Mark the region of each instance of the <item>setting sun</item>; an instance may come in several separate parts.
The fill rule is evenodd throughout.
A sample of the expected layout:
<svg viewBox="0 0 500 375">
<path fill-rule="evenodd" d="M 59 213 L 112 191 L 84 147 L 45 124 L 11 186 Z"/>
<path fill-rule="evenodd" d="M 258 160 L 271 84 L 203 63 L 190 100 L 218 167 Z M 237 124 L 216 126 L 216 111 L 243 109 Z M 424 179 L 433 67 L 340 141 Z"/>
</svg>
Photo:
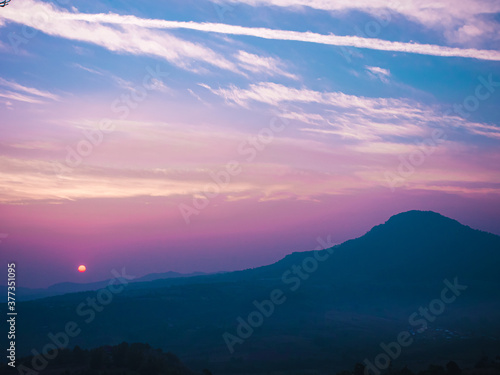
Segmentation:
<svg viewBox="0 0 500 375">
<path fill-rule="evenodd" d="M 78 267 L 78 271 L 82 273 L 86 271 L 86 267 L 85 265 L 81 265 Z"/>
</svg>

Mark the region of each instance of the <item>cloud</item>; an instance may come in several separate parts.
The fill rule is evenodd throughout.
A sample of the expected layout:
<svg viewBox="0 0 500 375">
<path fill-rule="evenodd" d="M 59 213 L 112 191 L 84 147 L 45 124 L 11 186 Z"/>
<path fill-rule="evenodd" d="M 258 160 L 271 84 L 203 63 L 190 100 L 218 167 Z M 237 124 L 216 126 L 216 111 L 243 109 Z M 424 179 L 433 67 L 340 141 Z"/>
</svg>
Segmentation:
<svg viewBox="0 0 500 375">
<path fill-rule="evenodd" d="M 64 163 L 68 147 L 75 149 L 83 131 L 94 129 L 96 122 L 89 107 L 80 109 L 88 117 L 59 120 L 60 125 L 42 141 L 37 141 L 36 133 L 23 133 L 10 140 L 8 136 L 0 145 L 4 153 L 0 160 L 0 202 L 15 203 L 46 200 L 55 202 L 93 198 L 120 199 L 149 196 L 189 202 L 194 194 L 200 194 L 208 184 L 213 182 L 210 172 L 222 171 L 228 161 L 235 160 L 242 163 L 243 172 L 222 190 L 220 198 L 240 196 L 291 199 L 314 197 L 320 195 L 346 193 L 384 184 L 380 179 L 384 171 L 397 166 L 397 155 L 414 150 L 416 140 L 426 139 L 435 123 L 439 125 L 443 115 L 432 108 L 404 99 L 367 98 L 337 93 L 288 88 L 280 85 L 256 84 L 266 86 L 255 99 L 246 100 L 249 107 L 259 103 L 277 103 L 283 110 L 281 117 L 292 119 L 285 132 L 281 133 L 259 153 L 257 161 L 247 163 L 238 146 L 256 136 L 263 123 L 255 118 L 252 129 L 234 128 L 234 122 L 222 119 L 215 125 L 199 123 L 149 122 L 140 119 L 116 122 L 117 130 L 112 136 L 107 136 L 91 156 L 69 173 L 56 177 L 52 160 Z M 421 167 L 422 174 L 435 165 L 445 171 L 456 170 L 483 181 L 495 173 L 494 168 L 481 170 L 477 167 L 485 158 L 477 158 L 474 165 L 463 169 L 462 162 L 469 159 L 474 146 L 465 146 L 452 158 L 446 159 L 450 147 L 448 142 L 434 151 L 432 164 Z M 469 124 L 463 119 L 446 118 L 444 125 L 457 127 Z M 470 124 L 472 130 L 492 132 L 495 127 L 484 124 Z M 420 175 L 417 181 L 425 187 L 427 177 Z M 439 178 L 450 179 L 449 175 L 443 173 Z M 489 156 L 488 150 L 480 151 Z"/>
<path fill-rule="evenodd" d="M 500 139 L 500 128 L 494 125 L 472 122 L 458 116 L 449 115 L 435 107 L 428 106 L 413 100 L 388 98 L 373 98 L 351 95 L 340 92 L 320 92 L 304 88 L 294 88 L 270 82 L 263 82 L 252 84 L 246 89 L 231 86 L 227 88 L 212 88 L 205 86 L 214 94 L 224 99 L 227 103 L 248 108 L 254 103 L 261 103 L 280 108 L 292 107 L 296 110 L 285 111 L 283 116 L 315 127 L 302 128 L 303 131 L 336 135 L 344 138 L 367 142 L 379 141 L 383 139 L 393 142 L 404 142 L 416 137 L 424 136 L 429 129 L 434 127 L 445 128 L 452 130 L 463 129 L 470 133 L 496 139 Z M 307 108 L 311 105 L 315 105 L 314 110 Z"/>
<path fill-rule="evenodd" d="M 248 89 L 241 89 L 233 86 L 228 88 L 210 89 L 214 94 L 224 98 L 226 102 L 249 108 L 252 102 L 257 102 L 281 108 L 285 112 L 282 116 L 292 120 L 297 120 L 314 127 L 301 128 L 302 131 L 334 135 L 346 139 L 368 142 L 380 140 L 389 137 L 410 137 L 424 135 L 425 129 L 420 125 L 436 119 L 431 113 L 416 102 L 402 99 L 372 98 L 350 95 L 340 92 L 320 92 L 303 88 L 297 89 L 278 84 L 267 82 L 250 85 Z M 297 107 L 295 111 L 284 110 L 286 106 Z M 314 109 L 307 109 L 314 104 Z"/>
<path fill-rule="evenodd" d="M 378 67 L 376 67 L 366 66 L 366 69 L 373 73 L 382 75 L 388 77 L 391 75 L 389 70 Z"/>
<path fill-rule="evenodd" d="M 39 104 L 44 103 L 44 102 L 40 100 L 33 97 L 9 91 L 6 91 L 0 90 L 0 97 L 13 100 L 18 101 L 35 104 Z"/>
<path fill-rule="evenodd" d="M 163 170 L 155 168 L 138 170 L 82 166 L 76 169 L 67 177 L 58 178 L 54 173 L 54 166 L 51 162 L 39 160 L 12 158 L 1 156 L 0 161 L 3 167 L 0 173 L 0 190 L 5 191 L 0 196 L 0 203 L 36 200 L 70 200 L 92 198 L 121 198 L 143 196 L 152 196 L 165 197 L 181 195 L 199 191 L 200 187 L 208 181 L 208 172 L 202 173 L 195 171 L 180 173 L 174 170 Z M 222 189 L 222 194 L 230 193 L 235 194 L 249 189 L 249 184 L 235 182 Z"/>
<path fill-rule="evenodd" d="M 298 79 L 295 75 L 289 73 L 284 70 L 284 63 L 280 60 L 276 58 L 270 57 L 264 57 L 243 51 L 239 51 L 236 55 L 236 58 L 242 68 L 253 73 L 262 73 L 271 76 L 281 75 L 295 80 Z"/>
<path fill-rule="evenodd" d="M 75 64 L 71 64 L 75 67 L 93 74 L 97 75 L 104 76 L 104 73 L 101 71 L 95 69 L 89 68 L 77 63 L 73 63 Z"/>
<path fill-rule="evenodd" d="M 86 67 L 76 63 L 71 65 L 72 66 L 96 75 L 107 77 L 119 87 L 126 90 L 136 91 L 137 85 L 132 82 L 117 76 L 110 72 L 103 70 L 99 69 L 99 70 Z M 152 79 L 150 85 L 151 90 L 159 91 L 165 93 L 172 93 L 172 90 L 164 84 L 164 83 L 157 79 Z"/>
<path fill-rule="evenodd" d="M 243 89 L 233 86 L 226 89 L 222 88 L 214 89 L 207 86 L 213 93 L 224 98 L 228 101 L 243 106 L 248 106 L 248 102 L 255 101 L 277 106 L 284 102 L 316 103 L 329 105 L 341 108 L 369 108 L 375 111 L 387 111 L 387 108 L 402 107 L 409 115 L 416 110 L 406 101 L 396 99 L 374 98 L 370 98 L 350 95 L 340 92 L 320 92 L 304 88 L 299 89 L 283 85 L 270 82 L 262 82 L 255 84 L 251 84 L 248 89 Z"/>
<path fill-rule="evenodd" d="M 24 0 L 15 7 L 10 7 L 3 10 L 2 15 L 6 20 L 23 24 L 43 32 L 48 35 L 95 44 L 114 52 L 138 55 L 148 55 L 162 58 L 179 67 L 197 72 L 200 68 L 193 65 L 193 61 L 202 62 L 226 70 L 238 72 L 236 65 L 209 48 L 173 36 L 165 32 L 153 31 L 147 28 L 130 24 L 117 22 L 116 28 L 102 24 L 99 20 L 99 15 L 72 13 L 54 6 L 50 4 L 32 0 Z M 121 16 L 109 14 L 125 21 L 130 16 Z"/>
<path fill-rule="evenodd" d="M 485 60 L 500 61 L 500 51 L 456 48 L 426 44 L 396 42 L 372 38 L 366 38 L 355 36 L 340 36 L 332 34 L 327 35 L 310 32 L 302 32 L 261 28 L 254 28 L 215 23 L 206 23 L 171 21 L 156 19 L 146 19 L 128 15 L 124 16 L 112 13 L 104 14 L 87 14 L 64 11 L 47 4 L 31 0 L 24 0 L 21 9 L 17 8 L 4 10 L 2 13 L 6 19 L 33 27 L 47 34 L 96 44 L 115 52 L 148 55 L 161 57 L 180 67 L 196 70 L 190 63 L 191 60 L 202 61 L 222 69 L 239 72 L 234 63 L 227 60 L 209 48 L 174 37 L 169 34 L 151 31 L 150 29 L 185 29 L 230 35 L 243 35 L 275 40 L 284 40 L 329 45 L 438 56 L 471 58 Z M 42 19 L 33 17 L 33 14 L 43 14 Z M 279 3 L 291 5 L 289 1 L 284 0 Z M 118 25 L 118 29 L 105 25 Z M 331 3 L 325 0 L 321 4 Z"/>
<path fill-rule="evenodd" d="M 327 0 L 215 0 L 215 3 L 244 4 L 251 6 L 267 6 L 284 7 L 292 11 L 300 11 L 306 8 L 328 11 L 335 15 L 348 11 L 360 11 L 370 14 L 384 23 L 390 22 L 395 14 L 400 15 L 410 20 L 435 30 L 440 30 L 449 41 L 466 43 L 477 37 L 498 39 L 500 27 L 493 17 L 500 11 L 500 3 L 495 0 L 470 0 L 466 1 L 446 0 L 395 0 L 391 1 L 381 0 L 337 0 L 333 1 Z"/>
<path fill-rule="evenodd" d="M 382 82 L 387 83 L 389 82 L 389 79 L 388 79 L 391 75 L 390 71 L 386 69 L 381 68 L 379 67 L 367 66 L 365 67 L 373 78 L 374 77 L 375 77 L 381 80 Z"/>
<path fill-rule="evenodd" d="M 132 82 L 117 76 L 113 74 L 109 74 L 109 76 L 114 83 L 119 87 L 126 90 L 130 90 L 134 91 L 134 86 L 136 85 Z"/>
<path fill-rule="evenodd" d="M 53 100 L 54 101 L 58 101 L 61 99 L 59 96 L 49 92 L 40 90 L 35 88 L 24 86 L 15 82 L 0 78 L 0 87 L 6 87 L 11 90 L 17 91 L 18 92 L 4 91 L 0 91 L 0 96 L 14 100 L 27 102 L 32 103 L 42 103 L 40 98 Z"/>
</svg>

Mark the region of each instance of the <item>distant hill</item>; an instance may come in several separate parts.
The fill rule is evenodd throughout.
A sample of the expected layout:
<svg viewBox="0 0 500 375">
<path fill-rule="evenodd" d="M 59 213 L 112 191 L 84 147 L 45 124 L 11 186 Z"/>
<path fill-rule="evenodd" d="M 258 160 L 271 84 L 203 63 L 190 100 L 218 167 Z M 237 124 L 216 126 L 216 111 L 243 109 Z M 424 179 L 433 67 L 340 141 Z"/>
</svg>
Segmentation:
<svg viewBox="0 0 500 375">
<path fill-rule="evenodd" d="M 26 301 L 72 293 L 97 290 L 106 287 L 110 280 L 105 280 L 103 281 L 88 283 L 76 283 L 68 282 L 58 283 L 46 288 L 32 288 L 18 287 L 16 288 L 18 301 Z M 139 283 L 156 280 L 189 277 L 205 275 L 207 273 L 199 272 L 184 274 L 170 271 L 163 273 L 152 273 L 130 281 L 132 283 Z M 7 296 L 5 285 L 0 285 L 0 294 Z"/>
<path fill-rule="evenodd" d="M 322 251 L 296 252 L 271 265 L 241 271 L 219 274 L 157 280 L 129 285 L 104 306 L 90 307 L 100 292 L 83 292 L 20 303 L 18 309 L 22 310 L 23 324 L 19 325 L 19 353 L 27 353 L 34 347 L 42 348 L 47 341 L 47 333 L 62 330 L 65 322 L 76 321 L 83 332 L 69 344 L 87 348 L 129 342 L 147 342 L 153 346 L 177 353 L 187 365 L 195 370 L 209 368 L 215 373 L 262 373 L 271 368 L 277 371 L 309 371 L 312 365 L 326 373 L 349 368 L 366 358 L 374 358 L 381 350 L 381 343 L 395 341 L 401 331 L 408 331 L 414 342 L 394 361 L 397 366 L 407 364 L 416 370 L 421 363 L 439 362 L 444 359 L 461 361 L 461 366 L 475 361 L 485 353 L 500 354 L 500 237 L 468 227 L 434 212 L 410 211 L 393 216 L 386 222 L 373 228 L 363 236 Z M 227 333 L 236 336 L 243 323 L 261 316 L 259 323 L 247 329 L 250 333 L 229 350 L 223 337 Z M 274 290 L 280 292 L 282 303 L 273 305 L 265 317 L 257 306 L 270 299 Z M 422 311 L 434 311 L 434 316 L 417 325 L 410 323 L 410 317 L 417 313 L 422 322 Z M 0 330 L 7 331 L 6 323 L 0 321 Z"/>
</svg>

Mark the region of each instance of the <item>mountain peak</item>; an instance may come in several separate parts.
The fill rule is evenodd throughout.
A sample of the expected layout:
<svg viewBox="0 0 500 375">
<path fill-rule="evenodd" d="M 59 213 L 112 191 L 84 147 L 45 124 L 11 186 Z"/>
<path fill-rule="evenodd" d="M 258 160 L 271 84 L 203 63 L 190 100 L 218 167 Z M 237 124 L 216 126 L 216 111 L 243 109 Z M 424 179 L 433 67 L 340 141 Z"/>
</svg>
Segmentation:
<svg viewBox="0 0 500 375">
<path fill-rule="evenodd" d="M 384 224 L 378 225 L 371 229 L 367 234 L 370 239 L 374 235 L 389 238 L 399 237 L 403 239 L 419 239 L 423 237 L 427 239 L 436 238 L 440 238 L 443 233 L 453 234 L 464 231 L 474 231 L 469 227 L 462 224 L 455 220 L 433 211 L 427 211 L 411 210 L 394 215 L 387 220 Z"/>
<path fill-rule="evenodd" d="M 383 225 L 391 226 L 405 226 L 409 228 L 414 227 L 422 227 L 451 226 L 466 226 L 462 224 L 455 220 L 433 211 L 427 211 L 411 210 L 394 215 L 389 218 Z"/>
<path fill-rule="evenodd" d="M 450 223 L 461 224 L 457 221 L 453 219 L 447 217 L 439 213 L 432 211 L 409 210 L 392 216 L 387 220 L 386 224 L 402 223 L 403 224 L 408 225 L 420 223 Z"/>
</svg>

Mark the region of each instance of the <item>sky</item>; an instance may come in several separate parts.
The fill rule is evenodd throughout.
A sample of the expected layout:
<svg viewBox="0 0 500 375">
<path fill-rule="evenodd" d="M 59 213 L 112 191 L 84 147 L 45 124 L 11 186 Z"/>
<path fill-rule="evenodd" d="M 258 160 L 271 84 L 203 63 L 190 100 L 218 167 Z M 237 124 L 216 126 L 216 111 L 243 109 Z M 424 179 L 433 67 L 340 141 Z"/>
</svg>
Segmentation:
<svg viewBox="0 0 500 375">
<path fill-rule="evenodd" d="M 17 264 L 18 286 L 43 287 L 60 282 L 89 282 L 110 278 L 112 270 L 126 268 L 129 274 L 140 276 L 155 272 L 229 271 L 269 264 L 294 251 L 313 250 L 328 239 L 335 244 L 359 236 L 396 213 L 414 209 L 436 211 L 472 227 L 500 234 L 500 2 L 493 0 L 395 0 L 268 0 L 70 1 L 12 0 L 0 13 L 0 260 Z M 76 272 L 79 264 L 88 266 L 84 275 Z"/>
</svg>

